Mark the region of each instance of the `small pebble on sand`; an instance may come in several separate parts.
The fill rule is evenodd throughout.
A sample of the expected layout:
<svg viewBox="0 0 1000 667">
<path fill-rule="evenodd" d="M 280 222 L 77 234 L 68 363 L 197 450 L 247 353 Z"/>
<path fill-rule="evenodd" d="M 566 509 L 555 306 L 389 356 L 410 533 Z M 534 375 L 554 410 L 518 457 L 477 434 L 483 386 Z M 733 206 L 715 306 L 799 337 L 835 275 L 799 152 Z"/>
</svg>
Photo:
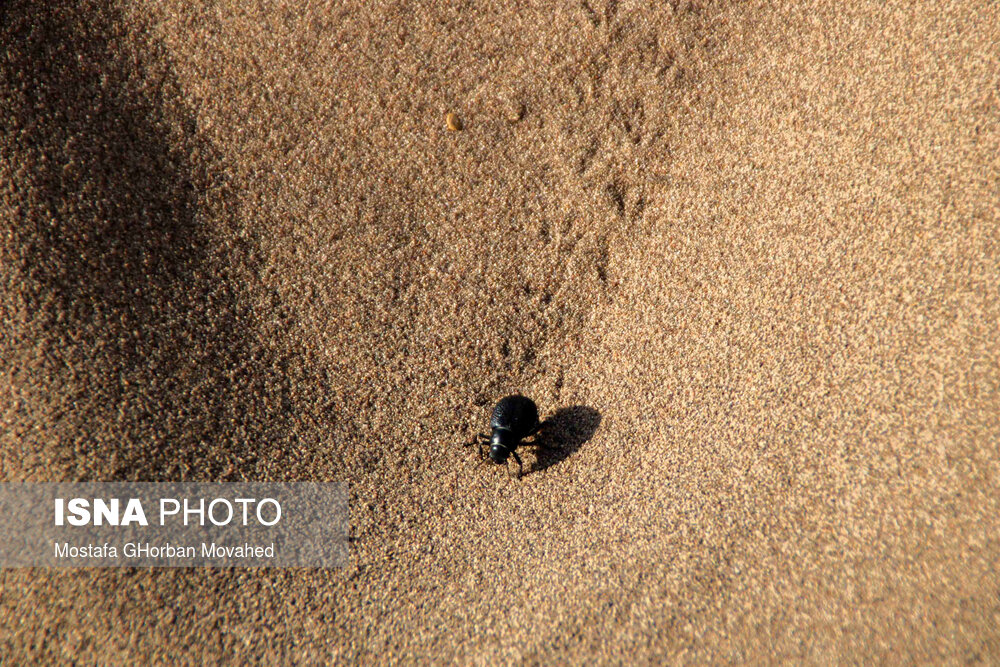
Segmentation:
<svg viewBox="0 0 1000 667">
<path fill-rule="evenodd" d="M 447 126 L 450 131 L 458 131 L 463 129 L 463 124 L 461 120 L 457 114 L 453 112 L 448 112 L 446 116 L 446 122 Z"/>
<path fill-rule="evenodd" d="M 506 113 L 507 112 L 507 120 L 512 123 L 516 123 L 522 119 L 526 113 L 526 109 L 524 104 L 520 102 L 512 102 L 507 105 Z"/>
</svg>

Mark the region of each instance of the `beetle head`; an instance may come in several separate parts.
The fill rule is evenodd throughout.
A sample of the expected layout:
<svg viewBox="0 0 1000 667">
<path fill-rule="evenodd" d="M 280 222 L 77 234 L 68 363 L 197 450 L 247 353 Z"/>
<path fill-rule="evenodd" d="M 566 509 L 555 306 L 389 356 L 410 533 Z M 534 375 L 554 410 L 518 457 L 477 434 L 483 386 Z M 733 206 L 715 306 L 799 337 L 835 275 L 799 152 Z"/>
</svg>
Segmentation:
<svg viewBox="0 0 1000 667">
<path fill-rule="evenodd" d="M 489 454 L 490 459 L 495 463 L 500 464 L 504 464 L 509 456 L 510 450 L 501 444 L 494 444 L 490 447 Z"/>
<path fill-rule="evenodd" d="M 501 464 L 505 464 L 511 452 L 515 449 L 517 444 L 512 432 L 506 429 L 495 428 L 492 432 L 489 454 L 490 459 L 496 463 Z"/>
</svg>

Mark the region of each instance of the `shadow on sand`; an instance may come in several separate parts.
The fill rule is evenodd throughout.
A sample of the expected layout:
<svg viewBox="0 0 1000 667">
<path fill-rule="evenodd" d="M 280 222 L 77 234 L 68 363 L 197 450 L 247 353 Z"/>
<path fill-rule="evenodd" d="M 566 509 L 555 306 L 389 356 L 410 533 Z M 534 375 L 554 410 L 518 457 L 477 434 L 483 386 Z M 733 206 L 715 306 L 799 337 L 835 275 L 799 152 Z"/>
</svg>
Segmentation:
<svg viewBox="0 0 1000 667">
<path fill-rule="evenodd" d="M 6 340 L 0 340 L 0 377 L 9 365 L 41 400 L 31 413 L 60 415 L 53 422 L 25 423 L 24 428 L 52 433 L 40 475 L 66 479 L 177 480 L 193 471 L 203 477 L 259 475 L 255 461 L 280 442 L 286 412 L 284 385 L 271 392 L 263 344 L 247 285 L 258 272 L 256 240 L 234 241 L 217 233 L 211 219 L 231 219 L 237 207 L 236 191 L 221 159 L 198 134 L 195 119 L 180 101 L 180 90 L 161 44 L 126 32 L 127 17 L 101 2 L 62 0 L 49 3 L 0 3 L 0 39 L 5 51 L 0 78 L 4 135 L 14 138 L 14 182 L 3 194 L 14 196 L 13 219 L 0 214 L 0 236 L 19 259 L 2 271 L 14 293 L 4 297 L 4 305 L 19 302 L 24 345 L 59 351 L 23 373 Z M 21 456 L 5 446 L 0 451 L 4 458 Z"/>
<path fill-rule="evenodd" d="M 593 436 L 601 422 L 600 412 L 590 407 L 584 406 L 573 406 L 559 409 L 547 420 L 547 424 L 540 437 L 540 444 L 545 445 L 536 449 L 537 459 L 525 474 L 544 470 L 568 458 Z"/>
</svg>

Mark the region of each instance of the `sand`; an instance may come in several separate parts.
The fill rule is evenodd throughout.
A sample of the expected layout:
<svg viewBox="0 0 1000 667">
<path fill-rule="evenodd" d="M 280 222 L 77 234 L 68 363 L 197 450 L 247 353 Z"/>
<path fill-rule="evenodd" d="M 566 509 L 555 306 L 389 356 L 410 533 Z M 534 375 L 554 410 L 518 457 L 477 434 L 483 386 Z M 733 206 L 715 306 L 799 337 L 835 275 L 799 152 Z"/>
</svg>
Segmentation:
<svg viewBox="0 0 1000 667">
<path fill-rule="evenodd" d="M 0 653 L 11 663 L 349 663 L 970 662 L 1000 662 L 1000 348 L 997 343 L 1000 272 L 1000 6 L 995 3 L 771 2 L 390 3 L 386 2 L 12 2 L 0 7 L 0 317 L 0 480 L 346 480 L 351 494 L 351 558 L 337 570 L 13 570 L 0 573 Z M 520 482 L 460 445 L 486 424 L 492 402 L 515 390 L 536 399 L 562 451 L 525 455 L 526 474 Z"/>
</svg>

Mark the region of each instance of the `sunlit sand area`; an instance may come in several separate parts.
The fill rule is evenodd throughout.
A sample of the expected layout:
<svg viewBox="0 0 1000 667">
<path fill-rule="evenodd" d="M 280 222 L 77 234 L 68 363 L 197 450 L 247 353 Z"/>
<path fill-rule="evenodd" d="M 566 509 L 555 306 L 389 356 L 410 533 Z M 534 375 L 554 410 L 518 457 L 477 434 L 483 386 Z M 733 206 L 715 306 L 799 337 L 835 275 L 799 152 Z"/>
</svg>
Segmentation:
<svg viewBox="0 0 1000 667">
<path fill-rule="evenodd" d="M 1000 4 L 993 2 L 529 2 L 505 3 L 13 1 L 0 7 L 0 314 L 0 469 L 3 481 L 347 481 L 350 495 L 350 557 L 342 569 L 24 569 L 0 571 L 0 660 L 14 664 L 416 663 L 420 664 L 991 663 L 1000 660 L 1000 377 L 997 327 L 1000 308 Z M 517 392 L 535 400 L 549 448 L 519 447 L 523 477 L 463 446 L 487 427 L 496 400 Z"/>
</svg>

